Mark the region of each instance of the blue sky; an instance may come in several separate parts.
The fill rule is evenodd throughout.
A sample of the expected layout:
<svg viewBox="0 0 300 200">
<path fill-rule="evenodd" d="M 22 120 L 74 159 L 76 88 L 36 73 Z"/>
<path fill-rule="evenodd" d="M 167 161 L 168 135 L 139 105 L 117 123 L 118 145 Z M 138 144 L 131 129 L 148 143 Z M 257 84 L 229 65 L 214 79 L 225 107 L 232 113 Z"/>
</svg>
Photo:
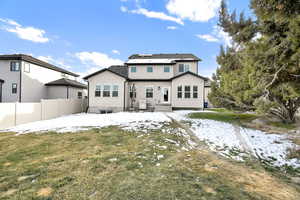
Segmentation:
<svg viewBox="0 0 300 200">
<path fill-rule="evenodd" d="M 216 26 L 217 22 L 217 14 L 220 0 L 84 0 L 45 0 L 41 1 L 35 0 L 0 0 L 0 54 L 26 53 L 83 75 L 113 64 L 122 64 L 131 54 L 140 53 L 193 53 L 203 60 L 199 65 L 199 74 L 209 76 L 215 71 L 217 65 L 215 59 L 221 44 L 228 44 L 230 38 Z M 227 0 L 230 10 L 236 9 L 250 15 L 249 0 Z"/>
</svg>

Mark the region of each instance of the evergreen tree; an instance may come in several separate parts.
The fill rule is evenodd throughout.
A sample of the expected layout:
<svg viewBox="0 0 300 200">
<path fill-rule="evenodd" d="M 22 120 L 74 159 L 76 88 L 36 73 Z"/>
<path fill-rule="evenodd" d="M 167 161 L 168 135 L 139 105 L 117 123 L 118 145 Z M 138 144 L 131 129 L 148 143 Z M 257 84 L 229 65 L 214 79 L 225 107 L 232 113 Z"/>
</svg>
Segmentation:
<svg viewBox="0 0 300 200">
<path fill-rule="evenodd" d="M 212 102 L 217 105 L 224 105 L 231 108 L 237 108 L 250 110 L 254 108 L 261 111 L 270 113 L 289 123 L 295 122 L 295 115 L 300 106 L 300 14 L 300 0 L 251 0 L 251 7 L 256 15 L 257 20 L 245 19 L 243 12 L 237 21 L 236 16 L 236 11 L 229 15 L 226 3 L 222 1 L 219 17 L 219 26 L 233 38 L 233 47 L 227 48 L 225 52 L 223 46 L 217 59 L 220 66 L 216 73 L 212 87 L 212 92 L 209 97 Z"/>
</svg>

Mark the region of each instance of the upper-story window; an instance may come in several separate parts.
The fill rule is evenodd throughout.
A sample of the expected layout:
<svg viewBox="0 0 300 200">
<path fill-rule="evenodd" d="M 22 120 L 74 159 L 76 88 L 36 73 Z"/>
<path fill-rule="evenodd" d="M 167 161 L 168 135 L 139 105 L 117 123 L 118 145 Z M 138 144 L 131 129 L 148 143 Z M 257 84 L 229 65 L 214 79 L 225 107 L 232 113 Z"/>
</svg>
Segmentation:
<svg viewBox="0 0 300 200">
<path fill-rule="evenodd" d="M 164 72 L 170 72 L 170 67 L 168 66 L 164 66 Z"/>
<path fill-rule="evenodd" d="M 179 72 L 186 72 L 190 70 L 190 65 L 188 64 L 179 64 Z"/>
<path fill-rule="evenodd" d="M 153 67 L 152 66 L 148 66 L 147 68 L 147 72 L 153 72 Z"/>
<path fill-rule="evenodd" d="M 13 83 L 12 86 L 12 94 L 17 94 L 17 83 Z"/>
<path fill-rule="evenodd" d="M 12 61 L 10 64 L 10 70 L 13 71 L 20 71 L 20 62 L 16 61 Z"/>
<path fill-rule="evenodd" d="M 67 78 L 67 75 L 65 73 L 61 73 L 61 77 L 63 78 Z"/>
<path fill-rule="evenodd" d="M 137 71 L 136 67 L 131 67 L 131 72 L 133 73 L 137 72 Z"/>
<path fill-rule="evenodd" d="M 29 63 L 25 63 L 24 66 L 24 72 L 30 73 L 30 64 Z"/>
</svg>

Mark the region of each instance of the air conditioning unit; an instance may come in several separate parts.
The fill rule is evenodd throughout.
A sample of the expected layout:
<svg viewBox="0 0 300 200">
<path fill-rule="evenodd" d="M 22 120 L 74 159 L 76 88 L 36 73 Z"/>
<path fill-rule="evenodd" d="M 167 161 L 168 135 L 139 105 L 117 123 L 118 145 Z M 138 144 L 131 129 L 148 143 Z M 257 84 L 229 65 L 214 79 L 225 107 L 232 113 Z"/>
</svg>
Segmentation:
<svg viewBox="0 0 300 200">
<path fill-rule="evenodd" d="M 142 110 L 146 110 L 147 108 L 147 104 L 146 100 L 139 100 L 139 109 Z"/>
</svg>

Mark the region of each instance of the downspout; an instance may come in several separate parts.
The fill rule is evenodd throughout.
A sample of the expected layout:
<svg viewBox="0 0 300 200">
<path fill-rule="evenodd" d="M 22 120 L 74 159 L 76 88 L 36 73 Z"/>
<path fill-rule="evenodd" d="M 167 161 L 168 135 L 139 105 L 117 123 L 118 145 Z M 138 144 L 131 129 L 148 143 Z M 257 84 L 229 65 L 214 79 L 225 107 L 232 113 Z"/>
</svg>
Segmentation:
<svg viewBox="0 0 300 200">
<path fill-rule="evenodd" d="M 205 101 L 205 81 L 204 79 L 203 88 L 203 110 L 205 109 L 205 105 L 204 107 Z"/>
<path fill-rule="evenodd" d="M 125 113 L 126 103 L 126 86 L 125 88 L 126 84 L 127 81 L 125 81 L 124 84 L 124 93 L 123 97 L 124 95 L 123 106 L 123 110 Z"/>
<path fill-rule="evenodd" d="M 89 105 L 90 99 L 90 94 L 89 96 L 90 92 L 89 81 L 87 81 L 88 83 L 88 95 L 87 93 L 88 99 L 88 105 L 86 110 L 86 114 L 88 112 L 89 108 L 90 103 Z"/>
<path fill-rule="evenodd" d="M 69 99 L 69 86 L 67 86 L 67 99 Z"/>
<path fill-rule="evenodd" d="M 19 103 L 21 103 L 22 99 L 21 97 L 22 93 L 22 61 L 20 61 L 20 77 L 19 92 Z"/>
</svg>

